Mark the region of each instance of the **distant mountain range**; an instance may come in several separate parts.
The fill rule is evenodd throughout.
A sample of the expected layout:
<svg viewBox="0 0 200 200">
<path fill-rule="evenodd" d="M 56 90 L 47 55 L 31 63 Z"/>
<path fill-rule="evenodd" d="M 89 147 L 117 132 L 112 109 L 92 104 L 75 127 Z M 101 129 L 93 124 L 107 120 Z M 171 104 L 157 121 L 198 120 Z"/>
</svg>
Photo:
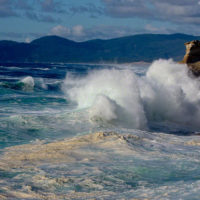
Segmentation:
<svg viewBox="0 0 200 200">
<path fill-rule="evenodd" d="M 78 63 L 111 63 L 115 62 L 119 63 L 132 62 L 136 62 L 141 61 L 150 62 L 156 59 L 163 58 L 165 59 L 172 58 L 177 61 L 182 59 L 185 53 L 184 43 L 188 41 L 200 39 L 200 36 L 196 36 L 181 34 L 173 34 L 169 35 L 159 34 L 140 34 L 142 35 L 137 35 L 112 39 L 107 40 L 103 40 L 99 39 L 82 42 L 77 42 L 56 36 L 47 36 L 34 40 L 30 43 L 22 43 L 11 41 L 5 41 L 7 40 L 0 41 L 0 62 L 55 62 Z"/>
</svg>

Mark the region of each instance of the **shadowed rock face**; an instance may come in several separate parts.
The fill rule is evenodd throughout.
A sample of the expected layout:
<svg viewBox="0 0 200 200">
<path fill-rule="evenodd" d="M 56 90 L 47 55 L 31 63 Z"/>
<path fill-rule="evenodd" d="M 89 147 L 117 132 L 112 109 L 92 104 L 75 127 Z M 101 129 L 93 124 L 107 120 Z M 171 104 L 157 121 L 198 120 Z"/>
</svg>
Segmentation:
<svg viewBox="0 0 200 200">
<path fill-rule="evenodd" d="M 195 76 L 200 76 L 200 41 L 198 40 L 195 40 L 185 43 L 186 49 L 186 53 L 182 61 L 180 62 L 182 63 L 186 63 L 191 71 L 192 71 Z"/>
</svg>

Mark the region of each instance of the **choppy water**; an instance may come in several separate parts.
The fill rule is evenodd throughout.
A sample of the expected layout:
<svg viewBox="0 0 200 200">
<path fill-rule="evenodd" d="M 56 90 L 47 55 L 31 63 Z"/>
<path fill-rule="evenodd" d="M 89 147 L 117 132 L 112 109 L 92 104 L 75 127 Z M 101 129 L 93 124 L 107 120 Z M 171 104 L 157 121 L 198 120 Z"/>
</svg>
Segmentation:
<svg viewBox="0 0 200 200">
<path fill-rule="evenodd" d="M 149 64 L 110 65 L 62 64 L 0 64 L 0 199 L 136 199 L 200 199 L 200 139 L 198 135 L 200 128 L 200 80 L 192 76 L 188 71 L 186 66 L 177 64 L 170 60 L 159 60 Z"/>
</svg>

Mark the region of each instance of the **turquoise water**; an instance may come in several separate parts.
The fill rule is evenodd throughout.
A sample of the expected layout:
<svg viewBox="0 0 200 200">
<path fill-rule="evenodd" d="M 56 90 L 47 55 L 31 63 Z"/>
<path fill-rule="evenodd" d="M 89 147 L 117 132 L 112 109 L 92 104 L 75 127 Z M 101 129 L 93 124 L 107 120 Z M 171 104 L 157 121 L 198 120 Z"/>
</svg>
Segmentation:
<svg viewBox="0 0 200 200">
<path fill-rule="evenodd" d="M 199 80 L 189 75 L 186 66 L 177 64 L 170 60 L 160 60 L 150 64 L 99 65 L 87 64 L 1 64 L 0 69 L 0 186 L 0 199 L 136 199 L 200 199 L 200 159 L 199 155 L 200 141 L 198 134 L 200 129 L 200 105 Z"/>
</svg>

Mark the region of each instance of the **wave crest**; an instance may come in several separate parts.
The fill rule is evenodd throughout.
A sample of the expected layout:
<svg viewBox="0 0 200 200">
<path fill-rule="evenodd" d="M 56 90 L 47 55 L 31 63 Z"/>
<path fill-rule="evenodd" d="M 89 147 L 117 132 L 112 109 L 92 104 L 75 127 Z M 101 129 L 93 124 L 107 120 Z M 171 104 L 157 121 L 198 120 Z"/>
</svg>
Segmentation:
<svg viewBox="0 0 200 200">
<path fill-rule="evenodd" d="M 67 96 L 67 98 L 77 103 L 77 108 L 82 109 L 86 108 L 90 109 L 90 118 L 94 121 L 104 121 L 116 124 L 128 128 L 133 128 L 146 129 L 148 124 L 152 122 L 169 122 L 191 127 L 195 129 L 200 128 L 200 84 L 199 79 L 192 77 L 188 75 L 188 70 L 186 65 L 178 64 L 171 60 L 158 60 L 153 62 L 144 76 L 136 76 L 132 70 L 105 69 L 91 72 L 86 77 L 75 77 L 68 74 L 64 82 L 63 89 Z"/>
</svg>

